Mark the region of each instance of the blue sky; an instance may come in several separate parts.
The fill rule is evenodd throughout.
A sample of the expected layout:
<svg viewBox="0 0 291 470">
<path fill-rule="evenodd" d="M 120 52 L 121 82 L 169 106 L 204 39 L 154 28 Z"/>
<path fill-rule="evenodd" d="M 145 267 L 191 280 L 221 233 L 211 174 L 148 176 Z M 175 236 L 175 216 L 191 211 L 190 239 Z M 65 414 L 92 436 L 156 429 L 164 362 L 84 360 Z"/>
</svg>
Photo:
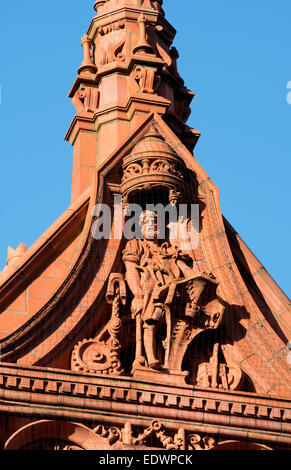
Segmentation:
<svg viewBox="0 0 291 470">
<path fill-rule="evenodd" d="M 179 70 L 188 87 L 196 93 L 192 106 L 192 113 L 189 124 L 203 132 L 194 155 L 219 188 L 223 213 L 285 292 L 290 296 L 290 209 L 291 105 L 287 103 L 287 84 L 291 79 L 291 0 L 245 0 L 241 3 L 230 0 L 182 0 L 164 0 L 167 18 L 177 30 L 175 45 L 180 53 Z M 82 60 L 81 37 L 87 30 L 94 13 L 92 0 L 67 0 L 44 2 L 37 0 L 22 1 L 0 0 L 0 76 L 1 94 L 0 117 L 0 214 L 1 220 L 0 243 L 0 269 L 5 265 L 8 244 L 16 247 L 22 241 L 29 247 L 56 219 L 70 203 L 70 191 L 73 148 L 63 139 L 74 113 L 74 108 L 67 96 Z"/>
</svg>

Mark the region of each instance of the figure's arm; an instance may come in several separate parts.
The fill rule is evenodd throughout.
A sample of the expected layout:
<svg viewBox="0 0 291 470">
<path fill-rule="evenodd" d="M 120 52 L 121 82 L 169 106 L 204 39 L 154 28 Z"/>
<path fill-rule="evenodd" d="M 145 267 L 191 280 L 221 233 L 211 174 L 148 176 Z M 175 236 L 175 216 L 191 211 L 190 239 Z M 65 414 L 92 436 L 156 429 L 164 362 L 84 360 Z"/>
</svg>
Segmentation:
<svg viewBox="0 0 291 470">
<path fill-rule="evenodd" d="M 140 275 L 138 269 L 137 270 L 138 265 L 135 263 L 130 261 L 126 261 L 125 263 L 126 269 L 126 280 L 130 288 L 130 289 L 134 295 L 137 293 L 142 293 L 142 289 L 140 283 Z"/>
<path fill-rule="evenodd" d="M 137 263 L 130 261 L 125 261 L 126 271 L 126 280 L 128 284 L 130 289 L 134 296 L 134 300 L 133 300 L 131 309 L 134 316 L 142 312 L 144 304 L 144 297 L 140 283 L 140 276 Z"/>
</svg>

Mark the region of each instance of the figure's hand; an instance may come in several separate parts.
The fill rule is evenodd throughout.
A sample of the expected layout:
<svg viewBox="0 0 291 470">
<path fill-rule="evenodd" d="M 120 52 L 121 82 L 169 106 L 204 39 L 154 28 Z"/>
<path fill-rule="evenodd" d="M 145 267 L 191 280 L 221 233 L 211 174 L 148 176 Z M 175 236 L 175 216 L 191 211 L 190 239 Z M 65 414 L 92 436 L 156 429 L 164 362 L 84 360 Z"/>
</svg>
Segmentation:
<svg viewBox="0 0 291 470">
<path fill-rule="evenodd" d="M 131 307 L 131 311 L 134 318 L 139 314 L 142 312 L 144 305 L 143 295 L 137 295 L 133 300 Z"/>
</svg>

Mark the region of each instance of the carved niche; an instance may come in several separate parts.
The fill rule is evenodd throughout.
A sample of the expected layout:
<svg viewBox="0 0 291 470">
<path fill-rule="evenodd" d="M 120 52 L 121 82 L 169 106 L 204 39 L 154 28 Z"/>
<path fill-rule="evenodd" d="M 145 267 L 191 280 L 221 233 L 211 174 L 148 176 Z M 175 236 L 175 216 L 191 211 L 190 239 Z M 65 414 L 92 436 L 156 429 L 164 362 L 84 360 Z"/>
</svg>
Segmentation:
<svg viewBox="0 0 291 470">
<path fill-rule="evenodd" d="M 188 349 L 195 337 L 204 331 L 219 328 L 225 308 L 217 294 L 218 282 L 211 273 L 204 273 L 193 267 L 193 261 L 179 245 L 168 239 L 158 240 L 157 217 L 155 213 L 145 210 L 140 217 L 140 223 L 142 238 L 130 240 L 126 243 L 122 258 L 125 266 L 125 280 L 133 296 L 130 308 L 131 317 L 135 322 L 135 356 L 131 371 L 134 377 L 141 380 L 145 378 L 154 382 L 182 385 L 191 372 L 183 369 L 183 360 Z M 182 195 L 187 200 L 187 184 L 192 181 L 184 163 L 161 135 L 154 124 L 123 161 L 123 174 L 121 187 L 124 203 L 134 199 L 134 195 L 144 190 L 143 198 L 149 197 L 153 200 L 154 196 L 150 195 L 154 188 L 168 190 L 170 205 L 175 206 Z M 194 186 L 190 183 L 189 198 L 193 197 Z"/>
<path fill-rule="evenodd" d="M 129 155 L 124 158 L 123 163 L 123 175 L 121 181 L 121 188 L 124 201 L 131 195 L 144 189 L 162 188 L 179 193 L 183 187 L 185 192 L 186 169 L 184 164 L 167 142 L 166 143 L 154 124 L 143 138 L 134 148 Z"/>
<path fill-rule="evenodd" d="M 225 308 L 217 293 L 219 283 L 211 273 L 201 272 L 193 264 L 193 260 L 187 251 L 165 235 L 165 239 L 158 241 L 156 214 L 146 210 L 141 213 L 139 220 L 142 238 L 125 241 L 122 257 L 122 268 L 118 274 L 111 274 L 108 285 L 107 300 L 112 306 L 111 317 L 95 338 L 81 340 L 75 347 L 72 354 L 72 369 L 95 374 L 120 375 L 131 374 L 138 380 L 149 380 L 153 382 L 182 385 L 191 377 L 193 370 L 185 370 L 184 357 L 195 337 L 205 331 L 217 329 L 221 322 Z M 168 204 L 174 208 L 182 196 L 187 201 L 194 189 L 192 181 L 182 160 L 162 136 L 154 123 L 150 129 L 123 160 L 121 183 L 121 190 L 124 205 L 145 190 L 141 197 L 149 198 L 153 190 L 168 192 Z M 203 369 L 209 366 L 201 366 L 199 378 Z"/>
</svg>

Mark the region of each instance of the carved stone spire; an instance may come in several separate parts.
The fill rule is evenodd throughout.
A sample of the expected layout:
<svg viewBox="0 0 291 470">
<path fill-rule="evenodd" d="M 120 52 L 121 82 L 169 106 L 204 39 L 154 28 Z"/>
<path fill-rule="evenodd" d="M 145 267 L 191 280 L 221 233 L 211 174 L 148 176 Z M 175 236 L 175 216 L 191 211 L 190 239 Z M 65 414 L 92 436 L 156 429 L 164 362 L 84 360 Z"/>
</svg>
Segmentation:
<svg viewBox="0 0 291 470">
<path fill-rule="evenodd" d="M 82 38 L 81 43 L 84 49 L 84 59 L 78 71 L 79 73 L 69 95 L 73 100 L 77 113 L 65 138 L 75 146 L 74 154 L 72 200 L 76 198 L 90 183 L 94 170 L 129 134 L 132 129 L 141 123 L 141 117 L 153 111 L 162 116 L 189 148 L 193 149 L 199 135 L 198 131 L 192 132 L 185 123 L 190 113 L 190 103 L 195 95 L 186 88 L 177 68 L 178 50 L 171 48 L 176 32 L 165 19 L 161 0 L 96 0 L 94 5 L 97 15 L 93 19 L 87 33 Z"/>
</svg>

